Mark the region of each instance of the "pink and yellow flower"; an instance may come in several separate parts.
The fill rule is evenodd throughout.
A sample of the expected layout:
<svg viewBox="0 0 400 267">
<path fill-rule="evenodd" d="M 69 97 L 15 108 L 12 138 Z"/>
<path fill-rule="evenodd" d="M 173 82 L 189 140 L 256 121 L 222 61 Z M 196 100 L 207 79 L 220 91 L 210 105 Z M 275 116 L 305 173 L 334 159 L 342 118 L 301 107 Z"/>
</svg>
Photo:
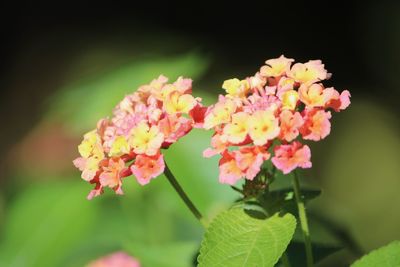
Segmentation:
<svg viewBox="0 0 400 267">
<path fill-rule="evenodd" d="M 250 117 L 248 121 L 249 127 L 249 134 L 254 144 L 259 146 L 264 145 L 270 140 L 272 140 L 277 137 L 280 131 L 279 125 L 279 120 L 275 116 L 271 110 L 256 110 Z"/>
<path fill-rule="evenodd" d="M 298 167 L 305 168 L 311 168 L 312 164 L 310 160 L 311 156 L 311 151 L 307 145 L 302 145 L 300 142 L 296 141 L 292 143 L 287 145 L 279 145 L 274 148 L 274 156 L 272 159 L 272 163 L 280 170 L 285 174 L 289 173 L 293 170 Z"/>
<path fill-rule="evenodd" d="M 166 111 L 168 114 L 183 113 L 189 113 L 190 109 L 191 111 L 197 103 L 196 99 L 190 94 L 182 94 L 178 91 L 172 91 L 172 92 L 168 94 L 165 101 L 164 102 L 164 107 Z"/>
<path fill-rule="evenodd" d="M 284 140 L 282 141 L 290 142 L 296 138 L 299 134 L 299 130 L 302 125 L 303 125 L 304 121 L 300 113 L 298 112 L 294 112 L 287 110 L 283 110 L 280 114 L 280 130 L 279 139 Z"/>
<path fill-rule="evenodd" d="M 222 88 L 226 90 L 227 96 L 232 97 L 245 97 L 247 93 L 250 88 L 250 85 L 248 81 L 246 80 L 240 80 L 235 78 L 233 79 L 227 80 L 223 82 Z"/>
<path fill-rule="evenodd" d="M 171 116 L 166 116 L 162 119 L 160 119 L 158 123 L 158 127 L 162 132 L 164 138 L 164 142 L 162 145 L 163 148 L 166 148 L 173 143 L 174 143 L 180 138 L 184 136 L 189 132 L 190 132 L 193 127 L 193 124 L 194 120 L 179 116 L 169 115 Z"/>
<path fill-rule="evenodd" d="M 228 122 L 223 129 L 223 135 L 221 136 L 221 140 L 229 142 L 233 144 L 237 144 L 241 143 L 245 140 L 248 133 L 249 125 L 249 114 L 248 114 L 244 112 L 239 112 L 232 115 L 232 120 L 229 124 Z"/>
<path fill-rule="evenodd" d="M 260 172 L 261 166 L 265 160 L 269 159 L 270 155 L 265 147 L 253 146 L 247 146 L 232 152 L 224 151 L 221 159 L 219 165 L 220 172 L 219 181 L 222 183 L 233 185 L 241 178 L 245 177 L 244 178 L 249 180 L 253 180 L 256 175 Z"/>
<path fill-rule="evenodd" d="M 299 98 L 299 95 L 297 91 L 295 90 L 289 90 L 287 91 L 286 91 L 281 94 L 282 108 L 283 109 L 294 110 L 296 109 Z"/>
<path fill-rule="evenodd" d="M 304 116 L 304 123 L 301 129 L 300 129 L 303 139 L 308 140 L 318 141 L 325 138 L 330 132 L 331 126 L 330 122 L 331 114 L 329 111 L 327 112 L 323 110 L 315 109 L 309 110 L 303 110 Z"/>
<path fill-rule="evenodd" d="M 210 129 L 224 123 L 227 123 L 231 121 L 231 116 L 235 111 L 237 107 L 236 103 L 231 99 L 221 96 L 219 100 L 215 105 L 215 106 L 210 107 L 206 114 L 205 113 L 204 123 L 203 127 L 206 129 Z"/>
<path fill-rule="evenodd" d="M 89 132 L 84 135 L 84 139 L 78 147 L 79 152 L 81 157 L 79 157 L 73 161 L 74 164 L 82 173 L 81 177 L 85 180 L 88 181 L 92 180 L 96 175 L 98 171 L 100 162 L 105 158 L 104 150 L 101 144 L 101 136 L 96 132 L 98 131 L 94 130 Z"/>
<path fill-rule="evenodd" d="M 331 90 L 323 88 L 322 84 L 313 84 L 310 86 L 306 85 L 302 85 L 299 89 L 299 97 L 301 101 L 302 102 L 308 107 L 324 107 L 325 105 L 331 97 Z"/>
<path fill-rule="evenodd" d="M 164 170 L 165 165 L 162 153 L 157 155 L 151 156 L 143 155 L 139 155 L 137 156 L 133 165 L 131 165 L 131 170 L 132 172 L 135 176 L 139 184 L 144 185 L 150 182 L 150 179 L 154 178 L 160 175 Z"/>
<path fill-rule="evenodd" d="M 223 152 L 222 157 L 219 162 L 219 168 L 220 172 L 219 177 L 219 181 L 222 183 L 233 185 L 240 179 L 245 175 L 238 165 L 238 164 L 233 154 L 227 151 Z"/>
<path fill-rule="evenodd" d="M 160 148 L 164 140 L 164 136 L 156 125 L 149 126 L 146 122 L 140 122 L 139 124 L 132 128 L 129 139 L 129 145 L 133 148 L 133 152 L 137 154 L 145 154 L 150 156 L 155 155 Z"/>
<path fill-rule="evenodd" d="M 322 81 L 326 79 L 330 78 L 330 75 L 324 67 L 324 64 L 319 60 L 311 60 L 306 63 L 295 63 L 287 73 L 288 77 L 292 78 L 297 82 L 301 83 L 302 84 L 310 84 L 318 81 Z"/>
<path fill-rule="evenodd" d="M 122 194 L 122 190 L 121 188 L 123 175 L 126 173 L 127 169 L 125 165 L 125 162 L 120 158 L 111 158 L 107 160 L 103 163 L 101 175 L 100 173 L 99 178 L 99 180 L 100 184 L 104 187 L 109 187 L 115 190 L 118 194 Z"/>
<path fill-rule="evenodd" d="M 168 84 L 168 79 L 161 75 L 149 84 L 141 86 L 135 93 L 127 96 L 116 106 L 110 119 L 100 119 L 96 129 L 87 133 L 78 148 L 80 155 L 74 162 L 75 166 L 82 171 L 82 178 L 95 185 L 95 189 L 90 192 L 89 199 L 99 195 L 103 192 L 104 187 L 112 188 L 117 194 L 122 194 L 122 183 L 124 178 L 133 174 L 141 185 L 147 184 L 152 179 L 158 176 L 164 171 L 165 166 L 161 148 L 167 148 L 189 132 L 194 127 L 204 122 L 205 110 L 201 105 L 201 98 L 195 98 L 191 95 L 192 89 L 192 80 L 180 77 L 172 84 Z"/>
<path fill-rule="evenodd" d="M 331 108 L 338 112 L 347 108 L 350 104 L 350 93 L 348 90 L 344 90 L 340 95 L 336 90 L 332 93 L 332 97 L 327 101 L 326 106 L 327 108 Z"/>
<path fill-rule="evenodd" d="M 270 155 L 266 148 L 262 146 L 247 146 L 233 152 L 236 161 L 238 166 L 244 173 L 245 178 L 249 180 L 253 180 L 260 171 L 262 165 L 264 161 L 269 159 Z"/>
<path fill-rule="evenodd" d="M 292 64 L 295 60 L 282 56 L 278 58 L 267 60 L 265 65 L 253 76 L 242 79 L 235 78 L 226 80 L 222 85 L 226 95 L 219 95 L 217 103 L 208 107 L 202 106 L 201 99 L 192 96 L 192 80 L 180 77 L 171 85 L 165 76 L 160 76 L 149 84 L 139 87 L 136 92 L 125 97 L 116 107 L 111 118 L 100 120 L 96 129 L 87 133 L 78 148 L 80 156 L 74 162 L 75 166 L 82 171 L 82 179 L 96 185 L 87 198 L 101 195 L 104 187 L 108 187 L 121 194 L 123 178 L 133 174 L 142 186 L 163 173 L 165 166 L 161 149 L 167 148 L 191 131 L 195 127 L 215 131 L 211 140 L 211 146 L 202 153 L 206 157 L 221 155 L 219 163 L 219 179 L 221 183 L 234 184 L 242 178 L 253 180 L 261 171 L 264 161 L 271 159 L 274 166 L 286 174 L 297 168 L 311 168 L 311 152 L 308 146 L 301 144 L 302 140 L 320 141 L 330 134 L 332 110 L 338 112 L 347 108 L 350 103 L 350 93 L 346 90 L 340 93 L 333 88 L 325 88 L 323 81 L 331 77 L 320 60 Z"/>
<path fill-rule="evenodd" d="M 211 139 L 211 148 L 208 148 L 204 150 L 203 155 L 204 157 L 208 158 L 218 154 L 220 154 L 227 150 L 230 144 L 222 140 L 226 138 L 221 138 L 221 134 L 217 133 L 215 133 Z"/>
<path fill-rule="evenodd" d="M 217 103 L 209 107 L 205 114 L 203 127 L 208 130 L 212 128 L 215 132 L 211 140 L 211 148 L 207 148 L 203 153 L 204 157 L 209 157 L 220 154 L 219 168 L 220 172 L 219 179 L 221 183 L 233 184 L 242 178 L 252 180 L 260 173 L 263 162 L 270 159 L 269 148 L 272 153 L 272 162 L 274 166 L 285 173 L 289 173 L 296 168 L 311 168 L 311 153 L 309 147 L 301 144 L 301 139 L 317 141 L 325 138 L 330 132 L 331 109 L 335 111 L 340 111 L 348 107 L 350 103 L 350 93 L 346 90 L 341 93 L 332 88 L 325 88 L 322 82 L 331 77 L 320 60 L 312 60 L 305 63 L 296 63 L 292 66 L 294 60 L 283 56 L 278 58 L 267 60 L 265 65 L 253 76 L 242 79 L 237 78 L 226 80 L 223 84 L 226 94 L 219 96 Z"/>
<path fill-rule="evenodd" d="M 278 77 L 285 74 L 288 70 L 291 64 L 294 60 L 295 59 L 287 58 L 285 56 L 281 55 L 279 58 L 266 60 L 266 65 L 262 67 L 261 66 L 260 72 L 263 76 L 272 77 Z"/>
</svg>

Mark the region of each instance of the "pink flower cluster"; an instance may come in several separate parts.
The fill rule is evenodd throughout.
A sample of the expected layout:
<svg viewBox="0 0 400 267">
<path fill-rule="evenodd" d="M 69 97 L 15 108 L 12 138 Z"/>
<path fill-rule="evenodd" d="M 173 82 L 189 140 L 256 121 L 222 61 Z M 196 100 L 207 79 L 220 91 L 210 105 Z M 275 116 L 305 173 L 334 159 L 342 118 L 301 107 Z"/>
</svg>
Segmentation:
<svg viewBox="0 0 400 267">
<path fill-rule="evenodd" d="M 90 262 L 87 266 L 88 267 L 140 267 L 140 263 L 134 258 L 123 252 L 115 252 L 111 254 L 100 258 L 94 261 Z"/>
<path fill-rule="evenodd" d="M 205 157 L 210 157 L 218 154 L 222 155 L 219 164 L 220 173 L 219 177 L 220 183 L 234 184 L 242 177 L 252 181 L 259 172 L 264 161 L 270 159 L 275 167 L 286 174 L 297 168 L 311 168 L 311 149 L 300 142 L 301 138 L 305 140 L 318 141 L 325 138 L 330 132 L 331 110 L 338 112 L 347 108 L 350 103 L 350 93 L 346 90 L 340 93 L 331 87 L 327 88 L 321 82 L 331 77 L 320 60 L 312 60 L 305 63 L 296 63 L 292 65 L 294 60 L 282 56 L 278 58 L 268 60 L 255 75 L 242 80 L 236 79 L 226 80 L 221 87 L 226 91 L 226 95 L 220 95 L 217 103 L 209 107 L 205 114 L 203 128 L 215 130 L 211 143 L 211 148 L 206 149 L 203 153 Z"/>
<path fill-rule="evenodd" d="M 89 193 L 88 200 L 101 194 L 104 187 L 110 187 L 118 194 L 122 194 L 122 179 L 133 174 L 141 185 L 149 183 L 150 179 L 155 178 L 163 172 L 165 166 L 161 148 L 167 148 L 189 132 L 194 127 L 199 126 L 198 121 L 204 113 L 206 108 L 201 105 L 201 99 L 192 97 L 192 80 L 179 77 L 173 84 L 168 84 L 168 79 L 162 75 L 149 84 L 141 86 L 135 93 L 126 96 L 116 107 L 111 118 L 102 119 L 97 123 L 97 128 L 85 134 L 82 143 L 77 147 L 81 156 L 74 160 L 74 164 L 82 173 L 82 178 L 97 186 Z"/>
</svg>

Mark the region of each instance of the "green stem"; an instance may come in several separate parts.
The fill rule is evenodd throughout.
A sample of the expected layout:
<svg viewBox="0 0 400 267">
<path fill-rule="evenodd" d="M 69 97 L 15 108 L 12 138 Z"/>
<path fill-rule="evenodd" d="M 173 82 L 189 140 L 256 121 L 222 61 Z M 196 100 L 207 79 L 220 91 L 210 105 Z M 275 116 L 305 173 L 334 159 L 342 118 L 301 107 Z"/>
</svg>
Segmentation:
<svg viewBox="0 0 400 267">
<path fill-rule="evenodd" d="M 192 202 L 182 188 L 170 170 L 168 166 L 165 161 L 165 168 L 164 173 L 170 183 L 175 190 L 195 217 L 197 218 L 204 227 L 206 229 L 207 225 L 203 217 L 199 211 Z"/>
<path fill-rule="evenodd" d="M 296 200 L 298 209 L 300 222 L 303 235 L 305 244 L 307 267 L 313 267 L 313 258 L 311 242 L 310 235 L 305 207 L 304 202 L 301 195 L 300 187 L 300 183 L 297 175 L 295 171 L 294 173 L 293 178 L 293 186 Z"/>
<path fill-rule="evenodd" d="M 291 267 L 291 265 L 288 257 L 286 252 L 284 252 L 281 257 L 281 261 L 285 267 Z"/>
</svg>

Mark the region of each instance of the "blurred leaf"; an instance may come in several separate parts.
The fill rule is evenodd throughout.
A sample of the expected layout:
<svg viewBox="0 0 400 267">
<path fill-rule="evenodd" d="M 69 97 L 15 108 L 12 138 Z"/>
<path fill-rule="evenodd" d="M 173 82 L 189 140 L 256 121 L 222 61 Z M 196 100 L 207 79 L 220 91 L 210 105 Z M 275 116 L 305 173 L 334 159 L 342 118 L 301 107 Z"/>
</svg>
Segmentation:
<svg viewBox="0 0 400 267">
<path fill-rule="evenodd" d="M 100 118 L 105 117 L 111 114 L 112 110 L 116 105 L 124 96 L 133 92 L 141 85 L 148 83 L 162 74 L 170 78 L 170 81 L 174 81 L 178 76 L 185 76 L 194 79 L 198 78 L 206 69 L 208 64 L 207 58 L 196 53 L 190 53 L 179 57 L 171 58 L 153 58 L 134 62 L 108 72 L 100 77 L 95 77 L 91 80 L 79 82 L 60 89 L 59 93 L 55 95 L 51 102 L 48 118 L 56 118 L 66 123 L 68 129 L 75 133 L 81 133 L 95 127 L 96 123 Z"/>
<path fill-rule="evenodd" d="M 400 266 L 400 241 L 395 241 L 385 246 L 373 251 L 355 262 L 350 267 L 373 267 L 377 266 L 382 267 L 389 267 Z"/>
<path fill-rule="evenodd" d="M 311 242 L 317 246 L 337 248 L 341 248 L 345 245 L 341 241 L 336 235 L 336 232 L 332 231 L 331 227 L 327 226 L 326 223 L 316 219 L 308 214 L 308 222 L 310 230 Z M 298 224 L 292 240 L 294 242 L 303 242 L 304 238 L 301 229 L 300 224 Z"/>
<path fill-rule="evenodd" d="M 191 259 L 195 252 L 194 245 L 200 242 L 201 228 L 196 222 L 189 224 L 192 214 L 179 215 L 179 209 L 171 210 L 167 204 L 175 194 L 169 187 L 168 183 L 160 177 L 160 181 L 155 182 L 146 187 L 139 187 L 133 178 L 125 180 L 126 196 L 117 196 L 109 190 L 101 197 L 88 202 L 85 198 L 89 186 L 81 181 L 72 182 L 42 183 L 20 193 L 8 210 L 6 223 L 0 243 L 0 266 L 30 267 L 65 266 L 71 267 L 82 266 L 88 262 L 101 256 L 121 249 L 127 244 L 132 247 L 155 247 L 154 258 L 160 253 L 159 244 L 168 244 L 182 240 L 182 231 L 186 233 L 184 237 L 192 246 L 179 244 L 176 249 L 181 253 L 177 259 L 171 258 L 177 254 L 170 253 L 169 262 L 181 262 L 181 259 Z M 146 255 L 149 259 L 153 250 L 148 250 Z"/>
<path fill-rule="evenodd" d="M 5 227 L 6 230 L 0 246 L 0 252 L 1 266 L 59 266 L 66 252 L 73 248 L 75 240 L 80 239 L 85 233 L 95 222 L 96 209 L 87 202 L 83 204 L 80 197 L 84 194 L 84 188 L 76 185 L 64 183 L 60 186 L 43 185 L 30 188 L 19 197 L 10 208 Z"/>
<path fill-rule="evenodd" d="M 188 267 L 193 266 L 193 258 L 199 245 L 195 242 L 181 242 L 179 243 L 174 243 L 154 245 L 150 246 L 139 244 L 130 244 L 126 246 L 126 250 L 140 260 L 141 266 L 146 267 Z"/>
<path fill-rule="evenodd" d="M 207 230 L 201 246 L 199 261 L 199 266 L 205 266 L 209 267 L 214 266 L 257 266 L 264 267 L 273 266 L 277 262 L 289 243 L 296 227 L 296 220 L 291 214 L 287 214 L 281 217 L 277 214 L 265 220 L 261 220 L 250 217 L 241 209 L 231 209 L 220 214 L 211 224 Z"/>
<path fill-rule="evenodd" d="M 398 191 L 400 184 L 399 175 L 400 171 L 399 156 L 400 147 L 399 128 L 399 115 L 388 110 L 386 105 L 378 105 L 377 101 L 370 102 L 359 98 L 351 104 L 350 108 L 345 112 L 338 114 L 333 122 L 335 130 L 333 135 L 326 139 L 323 146 L 316 145 L 313 151 L 314 166 L 320 166 L 320 170 L 314 169 L 320 174 L 315 174 L 324 190 L 324 195 L 312 204 L 315 212 L 346 228 L 361 247 L 363 251 L 368 251 L 388 243 L 393 240 L 400 240 L 400 217 L 399 206 L 392 203 L 400 203 L 400 195 Z M 375 226 L 371 235 L 371 225 Z"/>
</svg>

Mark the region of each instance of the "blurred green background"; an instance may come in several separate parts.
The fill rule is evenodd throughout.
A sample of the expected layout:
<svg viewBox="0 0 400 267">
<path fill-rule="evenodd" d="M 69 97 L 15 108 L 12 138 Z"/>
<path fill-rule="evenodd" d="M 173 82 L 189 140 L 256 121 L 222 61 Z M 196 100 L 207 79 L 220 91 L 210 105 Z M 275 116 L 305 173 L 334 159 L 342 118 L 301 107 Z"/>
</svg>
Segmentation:
<svg viewBox="0 0 400 267">
<path fill-rule="evenodd" d="M 80 179 L 80 173 L 72 166 L 82 134 L 94 127 L 100 117 L 107 116 L 122 97 L 161 74 L 174 79 L 181 75 L 194 78 L 194 94 L 202 97 L 206 105 L 214 102 L 224 79 L 252 75 L 265 60 L 284 54 L 297 60 L 322 59 L 333 76 L 328 83 L 340 90 L 347 89 L 352 93 L 352 103 L 349 109 L 333 117 L 331 134 L 326 140 L 312 145 L 313 169 L 305 172 L 304 184 L 322 188 L 322 196 L 311 203 L 309 211 L 321 222 L 328 222 L 330 235 L 320 231 L 317 224 L 311 228 L 314 239 L 327 244 L 343 243 L 345 247 L 322 262 L 320 266 L 346 266 L 361 254 L 400 238 L 400 159 L 399 90 L 400 56 L 400 4 L 387 1 L 354 1 L 342 6 L 334 4 L 328 9 L 315 4 L 265 2 L 261 5 L 253 3 L 220 7 L 197 4 L 189 8 L 171 3 L 155 7 L 98 7 L 66 5 L 59 9 L 48 9 L 47 5 L 22 5 L 3 9 L 9 16 L 0 18 L 5 40 L 2 44 L 0 107 L 3 123 L 0 133 L 0 266 L 26 267 L 35 266 L 83 266 L 91 260 L 116 250 L 124 250 L 138 258 L 145 267 L 180 267 L 193 266 L 203 231 L 162 175 L 143 188 L 129 177 L 124 184 L 125 196 L 117 196 L 107 191 L 105 195 L 88 202 L 85 198 L 92 186 Z M 217 182 L 217 159 L 203 159 L 201 153 L 209 144 L 210 133 L 194 130 L 166 152 L 166 160 L 182 185 L 202 212 L 211 218 L 239 196 L 228 187 Z"/>
</svg>

